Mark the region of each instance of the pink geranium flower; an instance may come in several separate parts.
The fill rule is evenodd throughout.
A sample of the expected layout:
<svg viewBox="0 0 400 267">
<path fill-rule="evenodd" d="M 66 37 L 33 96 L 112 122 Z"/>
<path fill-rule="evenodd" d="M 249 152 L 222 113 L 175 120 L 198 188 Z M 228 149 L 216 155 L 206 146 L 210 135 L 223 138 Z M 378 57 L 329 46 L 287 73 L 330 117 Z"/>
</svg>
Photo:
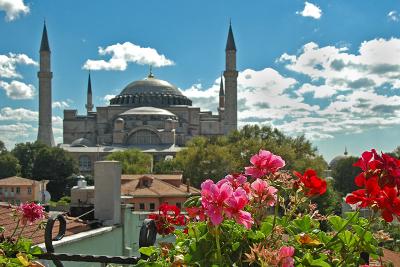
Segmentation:
<svg viewBox="0 0 400 267">
<path fill-rule="evenodd" d="M 249 212 L 243 211 L 243 209 L 247 204 L 249 200 L 246 191 L 242 188 L 238 188 L 225 202 L 227 205 L 226 213 L 228 218 L 232 218 L 238 223 L 243 225 L 247 228 L 249 229 L 254 222 Z"/>
<path fill-rule="evenodd" d="M 277 198 L 276 194 L 278 190 L 274 187 L 273 186 L 269 186 L 267 182 L 264 180 L 257 178 L 251 185 L 254 197 L 261 202 L 262 202 L 269 206 L 274 206 L 276 202 Z"/>
<path fill-rule="evenodd" d="M 22 224 L 26 224 L 29 223 L 30 225 L 37 220 L 45 218 L 44 217 L 44 208 L 40 205 L 33 202 L 29 203 L 25 203 L 20 205 L 17 209 L 17 211 L 20 215 Z"/>
<path fill-rule="evenodd" d="M 228 183 L 223 183 L 219 186 L 211 180 L 207 180 L 201 184 L 201 188 L 202 204 L 205 210 L 205 214 L 209 217 L 211 221 L 214 225 L 218 225 L 222 222 L 223 218 L 224 204 L 225 200 L 231 196 L 233 192 L 232 186 Z"/>
<path fill-rule="evenodd" d="M 272 153 L 268 151 L 264 150 L 260 150 L 258 154 L 252 156 L 250 160 L 253 166 L 246 167 L 245 170 L 245 174 L 248 175 L 252 176 L 254 178 L 259 178 L 265 175 L 270 173 L 274 173 L 281 168 L 285 166 L 285 161 L 279 156 L 275 155 Z"/>
<path fill-rule="evenodd" d="M 279 251 L 279 256 L 281 267 L 293 267 L 294 265 L 294 261 L 293 257 L 295 249 L 293 247 L 283 246 Z"/>
</svg>

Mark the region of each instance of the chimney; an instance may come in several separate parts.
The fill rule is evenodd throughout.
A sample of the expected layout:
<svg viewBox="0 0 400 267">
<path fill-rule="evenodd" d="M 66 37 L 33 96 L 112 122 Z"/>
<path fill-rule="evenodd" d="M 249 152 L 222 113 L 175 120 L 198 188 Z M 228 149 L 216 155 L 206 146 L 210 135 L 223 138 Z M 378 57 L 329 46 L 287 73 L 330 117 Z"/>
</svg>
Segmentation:
<svg viewBox="0 0 400 267">
<path fill-rule="evenodd" d="M 119 224 L 121 221 L 121 202 L 120 198 L 121 194 L 121 175 L 122 169 L 119 161 L 97 161 L 94 165 L 95 198 L 95 209 L 94 213 L 95 219 L 102 221 L 103 225 L 110 225 Z"/>
<path fill-rule="evenodd" d="M 186 181 L 187 189 L 187 193 L 190 193 L 190 178 L 187 178 Z"/>
</svg>

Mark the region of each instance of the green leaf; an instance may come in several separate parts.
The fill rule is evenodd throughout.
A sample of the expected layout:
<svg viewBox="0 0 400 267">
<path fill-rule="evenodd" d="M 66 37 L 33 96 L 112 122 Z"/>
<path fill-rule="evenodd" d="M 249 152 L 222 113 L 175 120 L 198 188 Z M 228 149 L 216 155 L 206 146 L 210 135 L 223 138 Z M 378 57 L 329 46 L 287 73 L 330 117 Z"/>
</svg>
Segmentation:
<svg viewBox="0 0 400 267">
<path fill-rule="evenodd" d="M 358 236 L 362 236 L 363 231 L 364 233 L 364 228 L 358 225 L 354 225 L 356 224 L 352 225 L 353 230 L 354 229 Z"/>
<path fill-rule="evenodd" d="M 151 247 L 143 247 L 139 248 L 139 252 L 145 255 L 150 257 L 153 253 L 156 253 L 156 248 L 153 246 L 149 246 Z"/>
<path fill-rule="evenodd" d="M 260 229 L 263 234 L 267 236 L 271 233 L 273 228 L 273 224 L 269 222 L 264 222 L 261 224 L 261 228 Z"/>
<path fill-rule="evenodd" d="M 331 265 L 324 260 L 320 258 L 316 260 L 314 260 L 311 262 L 311 266 L 316 267 L 330 267 Z"/>
<path fill-rule="evenodd" d="M 328 219 L 331 225 L 332 229 L 338 232 L 339 231 L 345 226 L 346 222 L 346 220 L 345 220 L 340 217 L 335 215 L 336 216 L 330 216 Z"/>
<path fill-rule="evenodd" d="M 340 233 L 339 236 L 340 240 L 342 240 L 342 241 L 347 247 L 351 247 L 355 242 L 356 241 L 353 235 L 350 231 L 346 230 L 345 231 Z"/>
<path fill-rule="evenodd" d="M 249 232 L 248 237 L 251 239 L 256 240 L 254 241 L 260 240 L 265 238 L 265 236 L 263 232 L 257 230 L 257 231 L 254 232 L 254 231 Z"/>
<path fill-rule="evenodd" d="M 306 233 L 312 230 L 312 224 L 315 224 L 316 222 L 317 221 L 313 221 L 309 215 L 305 215 L 304 217 L 296 219 L 291 223 L 298 228 L 301 232 L 305 232 Z"/>
<path fill-rule="evenodd" d="M 232 250 L 235 251 L 239 248 L 240 244 L 239 242 L 236 242 L 232 244 Z"/>
</svg>

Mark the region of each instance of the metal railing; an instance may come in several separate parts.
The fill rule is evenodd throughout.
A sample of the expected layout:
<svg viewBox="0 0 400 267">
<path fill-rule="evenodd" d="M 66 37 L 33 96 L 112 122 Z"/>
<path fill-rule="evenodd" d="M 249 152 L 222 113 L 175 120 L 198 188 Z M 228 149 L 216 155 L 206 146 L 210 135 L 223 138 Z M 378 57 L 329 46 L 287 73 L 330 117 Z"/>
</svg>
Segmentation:
<svg viewBox="0 0 400 267">
<path fill-rule="evenodd" d="M 93 262 L 107 264 L 107 263 L 122 264 L 137 264 L 141 257 L 145 259 L 145 254 L 140 257 L 111 256 L 101 255 L 70 254 L 68 253 L 56 253 L 53 245 L 53 241 L 59 241 L 64 237 L 66 230 L 66 221 L 63 215 L 60 214 L 55 217 L 52 217 L 48 219 L 45 230 L 45 241 L 46 253 L 37 255 L 37 258 L 43 260 L 51 260 L 58 267 L 64 267 L 62 261 L 83 262 Z M 140 229 L 139 242 L 139 247 L 153 246 L 155 242 L 157 233 L 155 222 L 150 219 L 145 219 Z M 59 226 L 58 233 L 53 239 L 53 228 L 56 221 L 59 221 Z"/>
</svg>

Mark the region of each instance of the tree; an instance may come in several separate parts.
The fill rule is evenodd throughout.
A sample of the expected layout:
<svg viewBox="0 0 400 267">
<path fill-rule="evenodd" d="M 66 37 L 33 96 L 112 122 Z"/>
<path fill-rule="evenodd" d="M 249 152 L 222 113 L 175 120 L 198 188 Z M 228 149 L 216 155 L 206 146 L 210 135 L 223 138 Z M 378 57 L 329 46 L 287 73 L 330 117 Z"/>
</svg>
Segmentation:
<svg viewBox="0 0 400 267">
<path fill-rule="evenodd" d="M 47 188 L 51 195 L 53 200 L 57 200 L 65 195 L 69 195 L 70 188 L 67 188 L 67 179 L 75 173 L 78 172 L 78 165 L 76 161 L 72 158 L 68 152 L 60 148 L 56 147 L 52 147 L 44 146 L 38 150 L 33 163 L 32 174 L 32 178 L 36 180 L 48 180 L 50 181 Z"/>
<path fill-rule="evenodd" d="M 32 143 L 29 142 L 17 144 L 11 152 L 18 160 L 21 167 L 21 176 L 27 178 L 37 180 L 50 180 L 47 188 L 51 195 L 53 200 L 57 200 L 64 195 L 69 193 L 69 188 L 67 188 L 67 181 L 66 179 L 74 173 L 78 171 L 77 163 L 67 152 L 60 148 L 56 147 L 49 147 L 42 143 L 38 142 Z"/>
<path fill-rule="evenodd" d="M 17 158 L 14 157 L 11 153 L 7 152 L 2 152 L 0 155 L 0 178 L 4 178 L 14 176 L 18 174 L 20 170 L 20 166 Z"/>
<path fill-rule="evenodd" d="M 334 186 L 336 190 L 340 192 L 343 196 L 357 189 L 354 180 L 355 178 L 361 171 L 359 167 L 354 167 L 353 165 L 359 158 L 350 156 L 349 157 L 343 158 L 337 161 L 335 165 L 332 168 L 332 176 L 335 181 Z"/>
<path fill-rule="evenodd" d="M 137 174 L 150 173 L 152 165 L 152 156 L 148 154 L 144 153 L 137 149 L 127 149 L 129 150 L 113 152 L 105 158 L 108 160 L 113 160 L 120 161 L 122 166 L 122 174 Z"/>
<path fill-rule="evenodd" d="M 193 185 L 198 187 L 205 179 L 219 180 L 229 173 L 236 172 L 243 172 L 243 168 L 250 165 L 250 157 L 255 154 L 261 149 L 265 149 L 270 151 L 275 154 L 280 155 L 286 162 L 286 169 L 294 169 L 301 172 L 308 168 L 313 168 L 320 174 L 327 169 L 327 165 L 322 156 L 318 155 L 316 148 L 312 147 L 311 143 L 302 136 L 294 138 L 285 135 L 278 130 L 267 126 L 260 127 L 256 125 L 252 126 L 246 125 L 239 131 L 235 131 L 226 136 L 208 138 L 204 137 L 195 137 L 186 144 L 187 148 L 177 153 L 176 158 L 169 162 L 162 161 L 155 166 L 156 171 L 164 171 L 183 170 L 184 176 L 190 178 Z"/>
<path fill-rule="evenodd" d="M 7 151 L 7 150 L 3 141 L 0 140 L 0 154 L 6 153 Z"/>
<path fill-rule="evenodd" d="M 11 152 L 18 160 L 21 167 L 21 176 L 25 178 L 32 178 L 33 176 L 32 172 L 34 165 L 34 163 L 38 155 L 41 150 L 46 148 L 48 147 L 44 144 L 39 142 L 35 142 L 31 143 L 29 142 L 25 142 L 27 143 L 22 143 L 16 144 L 14 148 Z"/>
</svg>

